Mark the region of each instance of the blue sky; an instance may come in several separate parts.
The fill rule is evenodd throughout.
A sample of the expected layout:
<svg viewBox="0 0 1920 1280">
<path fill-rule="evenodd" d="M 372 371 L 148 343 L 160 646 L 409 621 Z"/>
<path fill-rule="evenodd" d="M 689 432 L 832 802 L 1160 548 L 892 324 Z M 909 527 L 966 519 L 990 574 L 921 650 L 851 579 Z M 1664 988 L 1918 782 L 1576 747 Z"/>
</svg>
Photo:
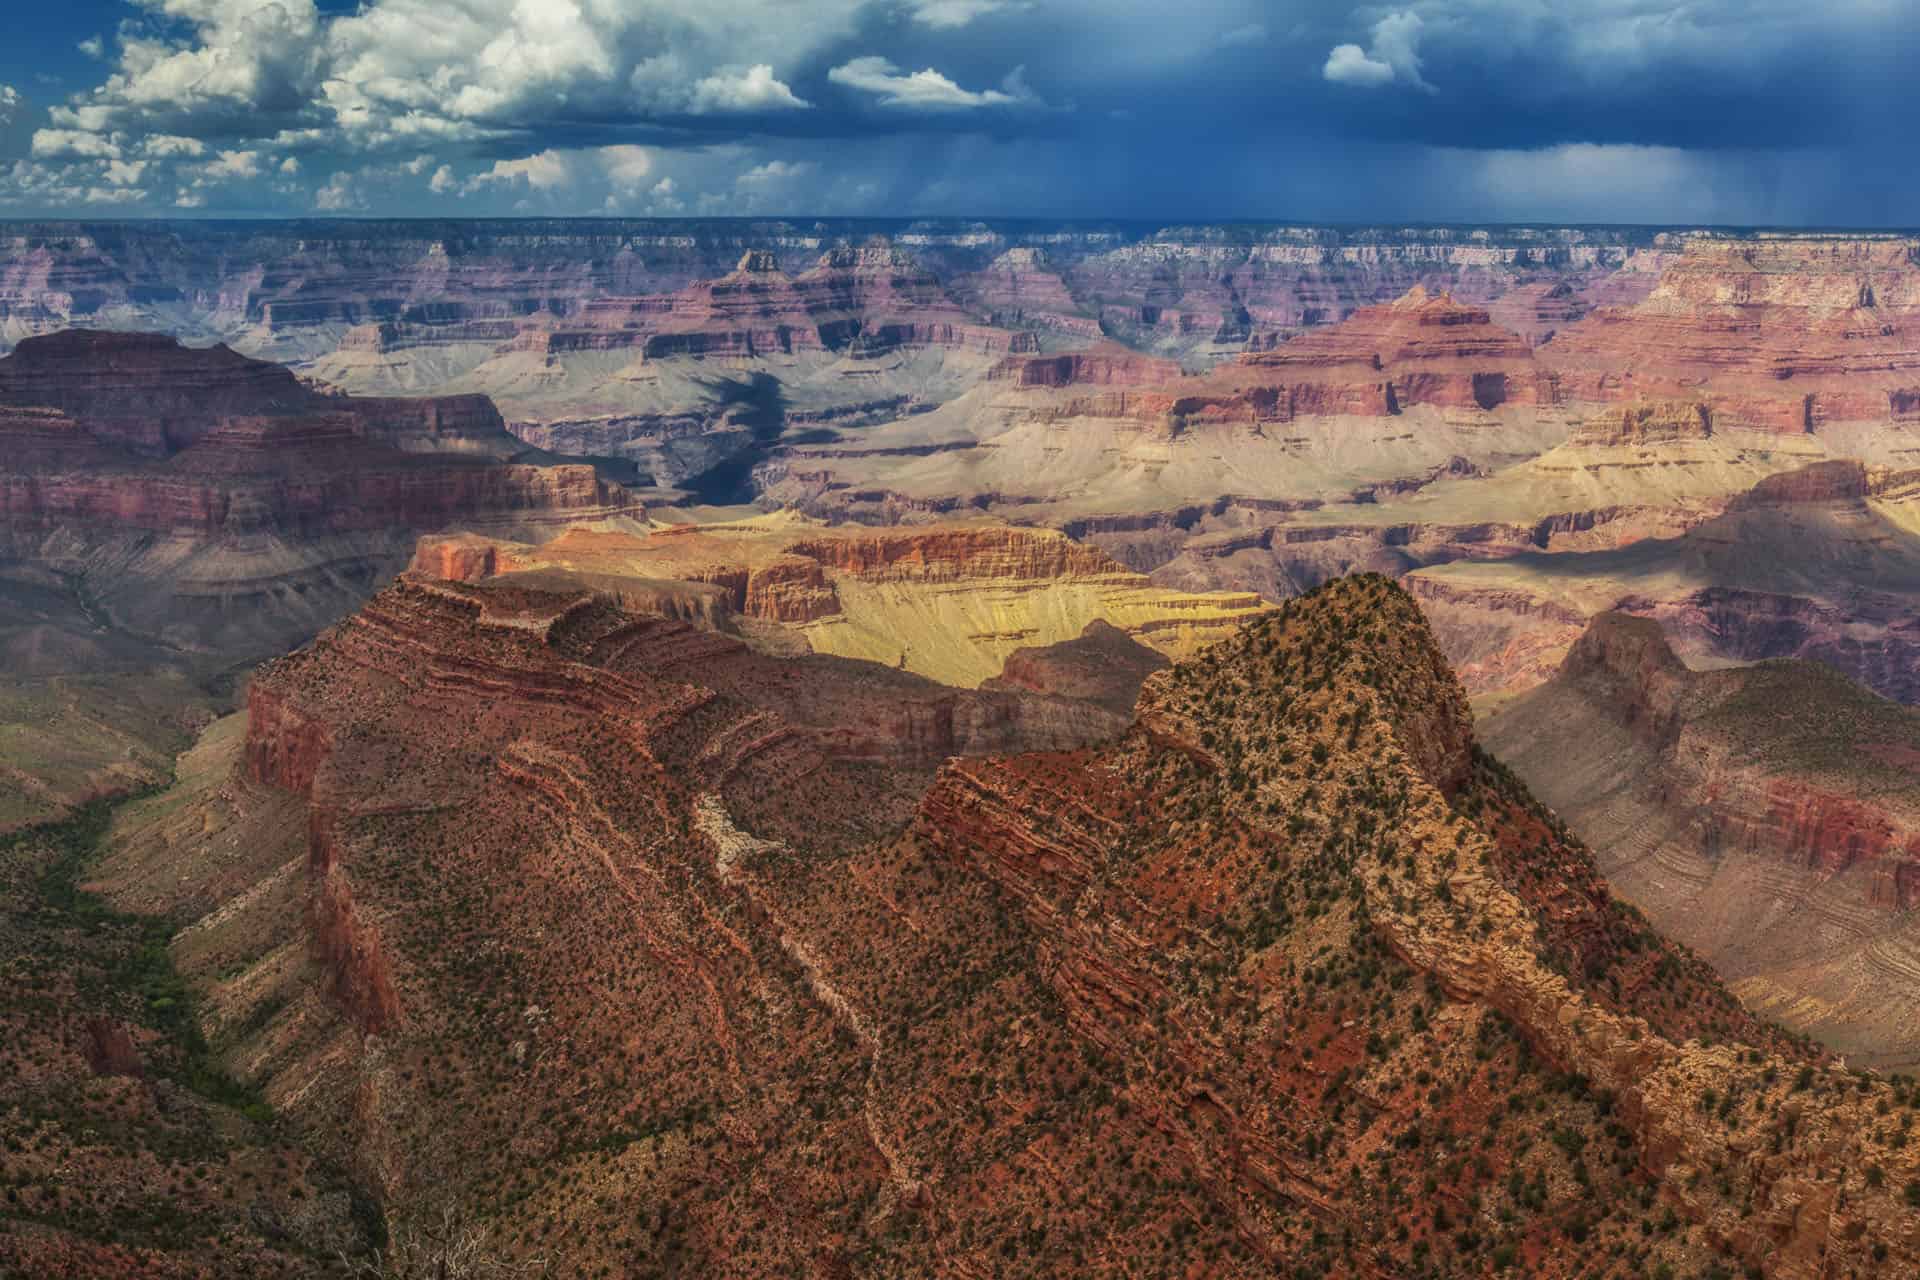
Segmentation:
<svg viewBox="0 0 1920 1280">
<path fill-rule="evenodd" d="M 1920 225 L 1920 176 L 1909 122 L 1920 118 L 1920 0 L 1421 0 L 1379 5 L 1230 0 L 180 0 L 72 0 L 12 7 L 0 56 L 0 216 L 977 214 L 1079 217 Z"/>
</svg>

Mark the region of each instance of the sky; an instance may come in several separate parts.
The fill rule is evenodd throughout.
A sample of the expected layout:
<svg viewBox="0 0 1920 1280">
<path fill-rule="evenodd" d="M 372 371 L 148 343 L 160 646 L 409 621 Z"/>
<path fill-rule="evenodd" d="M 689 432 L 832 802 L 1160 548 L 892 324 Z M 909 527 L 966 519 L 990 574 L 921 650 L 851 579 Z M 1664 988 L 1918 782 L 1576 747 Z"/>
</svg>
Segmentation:
<svg viewBox="0 0 1920 1280">
<path fill-rule="evenodd" d="M 1742 225 L 1919 226 L 1920 0 L 1418 0 L 1382 6 L 1263 0 L 64 0 L 12 2 L 0 51 L 0 217 L 471 216 L 887 216 L 1378 222 L 1611 222 Z"/>
</svg>

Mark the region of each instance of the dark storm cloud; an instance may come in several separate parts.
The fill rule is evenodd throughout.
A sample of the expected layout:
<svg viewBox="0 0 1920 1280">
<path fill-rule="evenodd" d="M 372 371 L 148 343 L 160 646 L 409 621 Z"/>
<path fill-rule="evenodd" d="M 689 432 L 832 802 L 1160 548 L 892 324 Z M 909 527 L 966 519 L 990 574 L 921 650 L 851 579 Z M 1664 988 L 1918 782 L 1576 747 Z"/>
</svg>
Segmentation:
<svg viewBox="0 0 1920 1280">
<path fill-rule="evenodd" d="M 339 212 L 979 212 L 1148 217 L 1543 218 L 1904 223 L 1919 188 L 1905 133 L 1920 96 L 1906 71 L 1920 54 L 1919 0 L 1838 0 L 1819 6 L 1770 0 L 1424 0 L 1377 6 L 1213 0 L 812 0 L 368 0 L 352 10 L 305 0 L 140 0 L 102 51 L 97 78 L 11 136 L 17 161 L 0 181 L 0 207 L 46 211 L 90 205 Z"/>
</svg>

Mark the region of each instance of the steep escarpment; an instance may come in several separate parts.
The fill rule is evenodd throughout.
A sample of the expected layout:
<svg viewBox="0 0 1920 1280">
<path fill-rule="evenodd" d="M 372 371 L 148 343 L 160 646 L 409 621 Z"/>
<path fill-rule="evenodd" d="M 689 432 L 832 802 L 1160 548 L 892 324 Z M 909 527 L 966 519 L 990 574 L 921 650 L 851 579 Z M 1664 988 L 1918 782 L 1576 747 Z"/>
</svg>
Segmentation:
<svg viewBox="0 0 1920 1280">
<path fill-rule="evenodd" d="M 1583 297 L 1632 297 L 1636 289 L 1610 279 L 1623 274 L 1652 283 L 1643 260 L 1659 258 L 1671 236 L 1606 229 L 1217 227 L 932 220 L 594 220 L 518 219 L 334 223 L 16 223 L 0 243 L 0 344 L 72 325 L 180 330 L 193 336 L 237 340 L 251 353 L 304 360 L 326 351 L 355 325 L 387 325 L 424 337 L 540 316 L 574 317 L 595 299 L 669 295 L 694 281 L 722 276 L 748 252 L 803 261 L 882 233 L 943 276 L 977 312 L 1106 322 L 1151 340 L 1209 339 L 1225 319 L 1236 332 L 1295 328 L 1338 318 L 1358 305 L 1388 301 L 1416 283 L 1451 287 L 1479 300 L 1517 287 L 1566 282 Z"/>
<path fill-rule="evenodd" d="M 1486 311 L 1418 288 L 1397 299 L 1194 374 L 1108 346 L 1006 359 L 981 384 L 923 415 L 869 430 L 857 449 L 831 444 L 796 443 L 758 473 L 767 496 L 869 521 L 902 519 L 910 512 L 981 509 L 1060 524 L 1164 515 L 1183 507 L 1241 503 L 1247 510 L 1343 500 L 1362 501 L 1419 487 L 1452 466 L 1468 470 L 1541 452 L 1565 436 L 1557 385 L 1518 336 L 1493 324 Z"/>
<path fill-rule="evenodd" d="M 290 1138 L 260 1099 L 215 1069 L 194 1017 L 193 994 L 167 955 L 168 923 L 111 909 L 86 889 L 111 815 L 100 801 L 61 821 L 0 836 L 0 964 L 10 976 L 0 999 L 0 1274 L 24 1277 L 247 1277 L 317 1275 L 315 1260 L 343 1254 L 366 1256 L 369 1224 L 351 1183 Z"/>
<path fill-rule="evenodd" d="M 569 524 L 639 516 L 637 503 L 586 465 L 542 466 L 513 460 L 525 452 L 484 399 L 362 400 L 313 392 L 284 369 L 218 348 L 194 349 L 160 336 L 74 331 L 25 340 L 0 363 L 0 554 L 78 581 L 93 609 L 123 628 L 183 648 L 236 658 L 283 650 L 349 608 L 403 563 L 417 533 L 457 524 L 539 538 Z"/>
<path fill-rule="evenodd" d="M 1485 309 L 1464 305 L 1447 293 L 1431 294 L 1420 285 L 1388 305 L 1361 308 L 1340 324 L 1312 330 L 1267 351 L 1245 357 L 1244 364 L 1257 368 L 1371 369 L 1385 374 L 1390 392 L 1386 409 L 1393 412 L 1400 406 L 1426 402 L 1457 409 L 1492 409 L 1504 403 L 1553 404 L 1559 396 L 1554 378 L 1535 366 L 1530 348 L 1520 336 L 1495 324 Z"/>
<path fill-rule="evenodd" d="M 1913 1160 L 1876 1118 L 1877 1109 L 1904 1099 L 1904 1090 L 1868 1085 L 1879 1101 L 1826 1087 L 1816 1103 L 1795 1104 L 1781 1066 L 1761 1066 L 1766 1056 L 1678 1040 L 1699 1033 L 1703 1014 L 1717 1022 L 1711 1034 L 1777 1044 L 1695 965 L 1699 994 L 1669 1005 L 1625 975 L 1639 963 L 1633 917 L 1600 897 L 1595 922 L 1613 942 L 1581 957 L 1579 915 L 1536 900 L 1535 859 L 1557 857 L 1579 864 L 1589 857 L 1537 815 L 1544 839 L 1530 857 L 1512 857 L 1509 824 L 1526 816 L 1532 801 L 1485 765 L 1460 776 L 1457 761 L 1471 748 L 1461 691 L 1439 662 L 1411 601 L 1378 579 L 1346 581 L 1206 657 L 1184 681 L 1179 667 L 1142 704 L 1142 724 L 1227 773 L 1228 805 L 1242 813 L 1288 813 L 1288 827 L 1315 832 L 1317 807 L 1335 839 L 1323 856 L 1349 850 L 1349 887 L 1377 938 L 1456 997 L 1497 1009 L 1558 1069 L 1576 1073 L 1615 1099 L 1621 1121 L 1641 1145 L 1641 1162 L 1680 1217 L 1700 1223 L 1697 1242 L 1771 1275 L 1816 1275 L 1840 1256 L 1865 1269 L 1913 1247 L 1902 1202 L 1886 1181 L 1912 1175 Z M 1302 662 L 1326 683 L 1297 693 L 1283 712 L 1251 693 Z M 1323 734 L 1307 755 L 1330 764 L 1345 739 L 1349 760 L 1380 762 L 1297 775 L 1284 767 L 1299 756 L 1298 728 Z M 1701 1121 L 1729 1093 L 1754 1110 L 1752 1117 Z M 1870 1164 L 1882 1170 L 1857 1194 L 1843 1170 Z M 1381 827 L 1353 817 L 1385 805 Z M 1795 1077 L 1801 1089 L 1821 1080 L 1817 1067 Z M 1684 960 L 1657 966 L 1672 976 L 1690 971 Z M 1574 1251 L 1562 1247 L 1543 1254 L 1564 1265 Z M 1724 1180 L 1716 1185 L 1693 1176 L 1710 1170 Z"/>
<path fill-rule="evenodd" d="M 1920 968 L 1910 916 L 1920 901 L 1920 716 L 1868 693 L 1825 666 L 1796 660 L 1695 673 L 1676 658 L 1655 621 L 1602 613 L 1568 654 L 1555 678 L 1495 713 L 1482 726 L 1487 740 L 1559 814 L 1591 842 L 1609 879 L 1662 929 L 1706 954 L 1748 1003 L 1840 1049 L 1855 1063 L 1903 1068 L 1920 1059 L 1911 975 Z"/>
<path fill-rule="evenodd" d="M 1652 293 L 1631 307 L 1603 307 L 1559 332 L 1539 350 L 1571 395 L 1586 401 L 1704 395 L 1723 427 L 1789 434 L 1817 433 L 1842 422 L 1893 422 L 1901 417 L 1920 376 L 1920 273 L 1912 241 L 1892 237 L 1739 239 L 1701 235 L 1687 238 L 1684 251 L 1668 263 Z"/>
<path fill-rule="evenodd" d="M 882 1175 L 856 1107 L 858 1055 L 809 989 L 794 943 L 734 896 L 696 832 L 706 793 L 742 814 L 771 805 L 824 847 L 844 846 L 905 820 L 934 763 L 956 752 L 1072 747 L 1118 734 L 1125 721 L 1078 699 L 953 690 L 870 664 L 821 657 L 765 658 L 725 635 L 623 610 L 608 595 L 550 578 L 542 590 L 503 580 L 475 587 L 402 580 L 308 649 L 263 669 L 252 683 L 244 740 L 230 745 L 230 780 L 194 795 L 215 849 L 250 831 L 259 882 L 186 908 L 205 915 L 188 955 L 220 978 L 212 998 L 233 1063 L 381 1196 L 396 1225 L 429 1217 L 449 1198 L 512 1248 L 645 1266 L 736 1259 L 749 1269 L 782 1274 L 821 1247 L 822 1233 L 856 1231 Z M 713 1209 L 696 1208 L 691 1188 L 736 1179 L 746 1140 L 766 1151 L 765 1179 L 811 1186 L 797 1230 L 766 1231 L 763 1194 L 744 1183 Z M 141 873 L 163 841 L 173 861 L 232 877 L 232 859 L 197 862 L 196 831 L 156 816 L 159 832 L 132 835 L 117 893 L 169 892 Z M 541 1229 L 549 1212 L 596 1225 L 583 1253 Z M 668 1234 L 624 1230 L 641 1211 L 683 1224 Z M 493 991 L 480 1008 L 460 992 L 476 979 Z M 289 864 L 271 852 L 291 833 L 301 850 Z M 774 1153 L 793 1132 L 816 1136 Z"/>
<path fill-rule="evenodd" d="M 1920 520 L 1916 520 L 1917 475 L 1837 459 L 1770 475 L 1724 504 L 1724 510 L 1674 536 L 1651 538 L 1622 547 L 1547 553 L 1529 550 L 1499 561 L 1459 562 L 1415 571 L 1407 584 L 1430 608 L 1449 651 L 1477 692 L 1524 689 L 1547 679 L 1592 617 L 1611 609 L 1658 618 L 1680 654 L 1701 662 L 1795 657 L 1820 661 L 1897 702 L 1920 699 L 1913 608 L 1920 585 Z"/>
<path fill-rule="evenodd" d="M 890 528 L 828 527 L 786 513 L 741 522 L 663 527 L 644 537 L 576 530 L 536 548 L 464 538 L 425 540 L 414 560 L 418 569 L 463 581 L 551 568 L 590 575 L 609 588 L 623 579 L 676 580 L 710 584 L 724 590 L 734 613 L 775 627 L 817 652 L 878 661 L 956 685 L 975 686 L 996 675 L 1015 649 L 1071 639 L 1094 620 L 1112 623 L 1152 650 L 1182 656 L 1224 636 L 1269 606 L 1247 592 L 1187 592 L 1161 588 L 1096 549 L 1055 532 L 974 521 Z"/>
</svg>

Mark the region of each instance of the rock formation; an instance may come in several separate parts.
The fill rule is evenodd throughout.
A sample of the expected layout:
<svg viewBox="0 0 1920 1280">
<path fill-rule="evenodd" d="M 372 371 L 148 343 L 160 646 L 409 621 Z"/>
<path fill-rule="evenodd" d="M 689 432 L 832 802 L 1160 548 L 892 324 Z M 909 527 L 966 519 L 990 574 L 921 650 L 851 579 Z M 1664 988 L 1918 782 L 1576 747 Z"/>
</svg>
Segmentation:
<svg viewBox="0 0 1920 1280">
<path fill-rule="evenodd" d="M 0 992 L 0 1268 L 8 1277 L 205 1277 L 215 1280 L 319 1274 L 316 1259 L 367 1255 L 369 1218 L 348 1177 L 293 1140 L 256 1096 L 214 1068 L 193 1018 L 192 993 L 168 961 L 164 924 L 112 910 L 81 886 L 96 842 L 108 823 L 105 804 L 93 804 L 69 821 L 0 835 L 0 964 L 10 978 Z"/>
<path fill-rule="evenodd" d="M 1881 236 L 1839 240 L 1796 237 L 1745 239 L 1696 235 L 1664 270 L 1654 291 L 1634 307 L 1604 307 L 1561 331 L 1540 352 L 1572 397 L 1589 400 L 1705 395 L 1723 427 L 1791 434 L 1817 433 L 1831 424 L 1898 420 L 1920 382 L 1920 267 L 1913 242 Z"/>
<path fill-rule="evenodd" d="M 1103 619 L 1094 619 L 1077 637 L 1049 645 L 1020 648 L 1007 656 L 1001 674 L 982 685 L 986 689 L 1018 689 L 1083 699 L 1122 715 L 1130 714 L 1144 679 L 1167 665 L 1167 659 Z"/>
<path fill-rule="evenodd" d="M 485 399 L 361 400 L 314 392 L 282 368 L 220 349 L 195 350 L 160 336 L 71 331 L 24 341 L 0 363 L 0 545 L 7 557 L 76 577 L 95 608 L 126 629 L 178 648 L 217 652 L 227 661 L 282 649 L 356 604 L 384 577 L 402 567 L 418 533 L 458 524 L 541 538 L 572 523 L 638 517 L 639 505 L 585 464 L 532 465 Z"/>
<path fill-rule="evenodd" d="M 1832 460 L 1769 476 L 1725 505 L 1725 510 L 1673 537 L 1648 539 L 1615 549 L 1522 552 L 1498 561 L 1460 562 L 1416 570 L 1407 583 L 1428 608 L 1452 657 L 1476 692 L 1525 689 L 1550 676 L 1593 616 L 1613 609 L 1658 618 L 1681 654 L 1704 663 L 1798 657 L 1825 663 L 1888 698 L 1910 703 L 1920 699 L 1920 643 L 1916 643 L 1914 609 L 1920 590 L 1919 474 Z"/>
<path fill-rule="evenodd" d="M 1465 700 L 1410 598 L 1382 578 L 1343 579 L 1146 682 L 1133 728 L 1105 747 L 949 760 L 930 776 L 911 704 L 934 690 L 872 664 L 756 656 L 723 636 L 624 612 L 594 592 L 523 589 L 508 574 L 474 586 L 410 579 L 255 681 L 241 774 L 195 799 L 192 821 L 161 829 L 175 866 L 209 865 L 206 839 L 276 821 L 304 850 L 294 882 L 317 973 L 282 964 L 266 888 L 202 910 L 234 948 L 203 959 L 232 1055 L 324 1150 L 347 1151 L 395 1230 L 449 1199 L 490 1224 L 502 1253 L 570 1268 L 784 1276 L 863 1265 L 919 1274 L 1404 1274 L 1423 1267 L 1570 1277 L 1622 1262 L 1638 1271 L 1897 1274 L 1920 1263 L 1906 1189 L 1920 1174 L 1902 1128 L 1910 1087 L 1847 1073 L 1750 1016 L 1696 960 L 1610 898 L 1585 849 L 1472 741 Z M 130 874 L 153 849 L 149 836 L 104 872 L 115 893 L 173 892 Z M 854 723 L 905 731 L 849 740 Z M 940 737 L 938 753 L 985 744 Z"/>
<path fill-rule="evenodd" d="M 1416 486 L 1448 467 L 1540 453 L 1565 434 L 1555 413 L 1557 385 L 1518 336 L 1493 325 L 1486 311 L 1417 288 L 1391 304 L 1360 309 L 1352 317 L 1189 376 L 1170 364 L 1102 345 L 1082 352 L 1011 357 L 994 368 L 983 384 L 924 415 L 868 430 L 854 449 L 840 443 L 796 444 L 761 472 L 768 497 L 865 519 L 898 519 L 902 508 L 946 510 L 969 505 L 1066 526 L 1077 520 L 1171 516 L 1181 508 L 1235 502 L 1273 509 Z"/>
<path fill-rule="evenodd" d="M 1511 761 L 1533 789 L 1591 842 L 1610 881 L 1663 931 L 1706 954 L 1748 1004 L 1838 1048 L 1856 1065 L 1904 1068 L 1920 1062 L 1920 1013 L 1911 979 L 1920 966 L 1910 915 L 1920 899 L 1920 714 L 1885 702 L 1820 664 L 1791 660 L 1720 670 L 1692 672 L 1674 656 L 1656 621 L 1602 613 L 1569 652 L 1556 677 L 1491 715 L 1481 727 L 1490 748 Z"/>
<path fill-rule="evenodd" d="M 1226 635 L 1269 606 L 1250 593 L 1190 593 L 1159 588 L 1100 552 L 1055 532 L 975 522 L 883 529 L 822 526 L 787 515 L 736 523 L 666 526 L 645 537 L 575 531 L 536 547 L 465 538 L 423 540 L 412 563 L 421 572 L 465 582 L 553 569 L 590 577 L 606 589 L 630 592 L 632 582 L 687 581 L 720 587 L 733 614 L 788 632 L 813 651 L 879 661 L 958 686 L 973 686 L 1002 673 L 1002 664 L 1019 648 L 1070 640 L 1092 622 L 1111 624 L 1161 653 L 1182 657 Z"/>
</svg>

